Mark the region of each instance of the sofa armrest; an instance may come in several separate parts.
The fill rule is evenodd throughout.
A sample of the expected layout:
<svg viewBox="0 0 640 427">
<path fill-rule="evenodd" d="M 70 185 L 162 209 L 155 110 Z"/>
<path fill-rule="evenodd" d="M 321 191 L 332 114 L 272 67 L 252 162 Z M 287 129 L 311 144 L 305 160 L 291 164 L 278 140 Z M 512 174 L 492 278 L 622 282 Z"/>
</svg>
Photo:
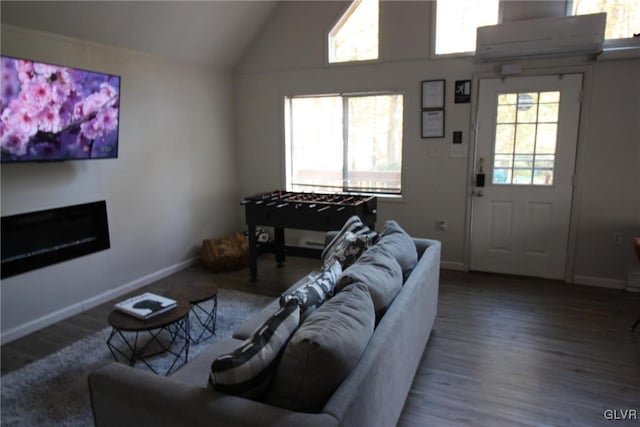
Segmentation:
<svg viewBox="0 0 640 427">
<path fill-rule="evenodd" d="M 89 377 L 89 384 L 93 413 L 96 426 L 215 426 L 269 426 L 273 425 L 297 427 L 301 425 L 310 426 L 338 426 L 337 420 L 326 414 L 308 414 L 298 413 L 267 405 L 260 402 L 220 393 L 214 390 L 191 385 L 122 364 L 113 362 L 91 373 Z"/>
</svg>

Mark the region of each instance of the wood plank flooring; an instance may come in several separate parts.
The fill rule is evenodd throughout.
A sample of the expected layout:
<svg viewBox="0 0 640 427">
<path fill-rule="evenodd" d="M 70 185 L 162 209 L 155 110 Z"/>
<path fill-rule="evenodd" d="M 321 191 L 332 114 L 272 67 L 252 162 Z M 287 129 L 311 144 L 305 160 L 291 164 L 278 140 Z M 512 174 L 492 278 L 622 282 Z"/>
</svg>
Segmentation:
<svg viewBox="0 0 640 427">
<path fill-rule="evenodd" d="M 473 273 L 443 272 L 439 300 L 439 314 L 404 409 L 399 426 L 587 426 L 610 425 L 613 421 L 605 419 L 605 410 L 637 410 L 639 419 L 627 421 L 640 424 L 640 331 L 630 332 L 630 326 L 640 313 L 640 295 L 614 290 L 593 288 L 545 280 Z M 614 425 L 626 425 L 624 421 L 617 421 Z"/>
<path fill-rule="evenodd" d="M 425 426 L 565 426 L 636 425 L 640 422 L 640 327 L 634 333 L 628 329 L 640 314 L 640 295 L 622 291 L 571 285 L 556 281 L 485 274 L 442 271 L 438 317 L 398 424 L 402 427 Z M 106 318 L 114 303 L 110 302 L 4 345 L 1 349 L 1 371 L 3 375 L 50 354 L 83 337 L 107 326 Z M 192 281 L 213 280 L 221 287 L 277 296 L 293 282 L 318 266 L 318 260 L 288 257 L 285 268 L 275 268 L 272 256 L 260 256 L 257 284 L 249 283 L 247 270 L 216 275 L 198 266 L 184 270 L 148 286 L 144 290 L 159 292 Z M 633 415 L 633 409 L 638 413 L 635 420 L 622 420 L 622 415 Z M 607 415 L 618 420 L 607 420 Z"/>
</svg>

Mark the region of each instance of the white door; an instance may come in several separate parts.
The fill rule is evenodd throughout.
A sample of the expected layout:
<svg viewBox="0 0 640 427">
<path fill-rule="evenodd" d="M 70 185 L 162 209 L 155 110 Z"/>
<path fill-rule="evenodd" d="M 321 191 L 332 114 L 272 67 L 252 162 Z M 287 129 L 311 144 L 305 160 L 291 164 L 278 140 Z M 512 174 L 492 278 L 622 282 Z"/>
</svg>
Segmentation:
<svg viewBox="0 0 640 427">
<path fill-rule="evenodd" d="M 486 179 L 484 187 L 475 186 L 472 208 L 471 270 L 561 279 L 564 278 L 569 230 L 574 168 L 579 119 L 582 74 L 534 77 L 520 77 L 480 80 L 477 120 L 475 166 L 478 173 L 481 166 Z"/>
</svg>

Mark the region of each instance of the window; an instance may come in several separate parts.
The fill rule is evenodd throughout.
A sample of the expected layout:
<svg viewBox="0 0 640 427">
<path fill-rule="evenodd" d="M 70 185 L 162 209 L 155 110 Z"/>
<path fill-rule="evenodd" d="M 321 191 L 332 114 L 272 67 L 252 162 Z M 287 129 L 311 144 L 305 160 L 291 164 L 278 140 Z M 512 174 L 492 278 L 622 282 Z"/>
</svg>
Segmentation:
<svg viewBox="0 0 640 427">
<path fill-rule="evenodd" d="M 579 15 L 606 12 L 607 14 L 605 33 L 605 39 L 608 40 L 632 38 L 634 33 L 640 33 L 640 5 L 637 0 L 573 0 L 570 4 L 570 13 L 573 15 Z"/>
<path fill-rule="evenodd" d="M 286 158 L 286 179 L 287 189 L 293 191 L 338 191 L 395 194 L 401 194 L 401 179 L 403 124 L 403 95 L 398 93 L 376 93 L 372 94 L 354 94 L 289 97 L 285 98 Z"/>
<path fill-rule="evenodd" d="M 496 127 L 494 147 L 493 184 L 513 184 L 551 186 L 553 182 L 560 96 L 560 91 L 551 91 L 547 92 L 535 92 L 503 93 L 498 95 Z"/>
<path fill-rule="evenodd" d="M 352 4 L 334 27 L 329 34 L 329 63 L 370 60 L 374 60 L 378 58 L 379 32 L 379 5 L 378 0 L 356 0 Z"/>
<path fill-rule="evenodd" d="M 499 13 L 499 0 L 436 0 L 436 22 L 435 51 L 436 55 L 459 53 L 474 52 L 476 48 L 476 31 L 478 27 L 497 24 Z"/>
</svg>

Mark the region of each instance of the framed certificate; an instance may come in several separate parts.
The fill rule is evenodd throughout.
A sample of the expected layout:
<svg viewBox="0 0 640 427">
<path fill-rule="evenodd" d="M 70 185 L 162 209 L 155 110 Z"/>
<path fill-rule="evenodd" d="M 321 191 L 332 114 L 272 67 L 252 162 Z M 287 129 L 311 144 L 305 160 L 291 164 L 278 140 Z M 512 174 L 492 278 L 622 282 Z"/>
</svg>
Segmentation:
<svg viewBox="0 0 640 427">
<path fill-rule="evenodd" d="M 444 120 L 445 114 L 444 110 L 422 110 L 421 125 L 421 134 L 422 138 L 444 138 Z"/>
<path fill-rule="evenodd" d="M 422 81 L 421 100 L 421 105 L 422 109 L 444 109 L 445 99 L 445 79 L 440 80 L 430 80 Z"/>
</svg>

